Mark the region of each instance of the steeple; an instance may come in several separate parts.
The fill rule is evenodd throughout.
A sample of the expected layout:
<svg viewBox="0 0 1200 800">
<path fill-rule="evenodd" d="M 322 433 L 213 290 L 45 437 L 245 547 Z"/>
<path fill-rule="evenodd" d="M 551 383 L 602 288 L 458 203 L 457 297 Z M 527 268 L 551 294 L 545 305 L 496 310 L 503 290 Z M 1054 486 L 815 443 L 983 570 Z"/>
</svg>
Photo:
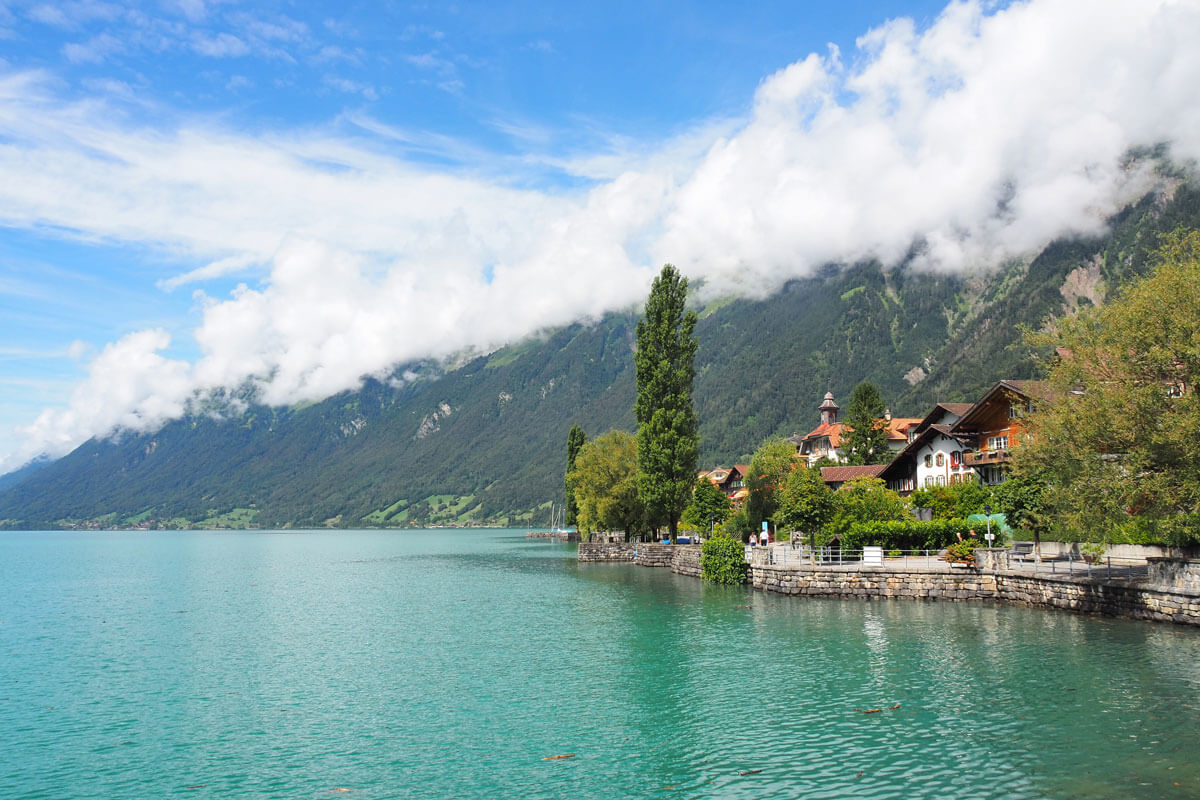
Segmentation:
<svg viewBox="0 0 1200 800">
<path fill-rule="evenodd" d="M 822 404 L 818 407 L 821 414 L 821 425 L 836 424 L 838 415 L 839 407 L 835 402 L 831 391 L 825 394 Z"/>
</svg>

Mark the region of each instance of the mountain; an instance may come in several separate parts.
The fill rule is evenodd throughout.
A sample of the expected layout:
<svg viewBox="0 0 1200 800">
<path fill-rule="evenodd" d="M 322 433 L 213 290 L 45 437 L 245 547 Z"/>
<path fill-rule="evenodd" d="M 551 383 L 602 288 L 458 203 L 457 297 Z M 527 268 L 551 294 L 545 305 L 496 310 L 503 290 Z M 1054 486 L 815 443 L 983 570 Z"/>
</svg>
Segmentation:
<svg viewBox="0 0 1200 800">
<path fill-rule="evenodd" d="M 566 433 L 577 422 L 592 437 L 614 427 L 633 429 L 632 352 L 637 315 L 631 312 L 564 328 L 449 368 L 430 364 L 403 364 L 388 379 L 368 380 L 362 388 L 301 407 L 275 408 L 216 400 L 201 413 L 170 423 L 159 431 L 88 442 L 60 460 L 6 478 L 0 486 L 0 525 L 11 528 L 137 526 L 171 527 L 400 526 L 440 524 L 544 524 L 550 501 L 561 502 Z M 816 407 L 827 390 L 844 399 L 861 379 L 875 382 L 897 416 L 920 416 L 936 401 L 971 401 L 1001 378 L 1032 378 L 1036 365 L 1020 342 L 1019 326 L 1039 327 L 1048 317 L 1103 300 L 1105 292 L 1145 270 L 1159 233 L 1179 226 L 1200 227 L 1200 185 L 1167 175 L 1158 189 L 1116 215 L 1105 237 L 1056 241 L 1040 253 L 984 273 L 948 276 L 922 273 L 908 263 L 887 271 L 872 263 L 825 269 L 818 276 L 790 283 L 766 300 L 727 300 L 701 309 L 695 393 L 701 428 L 703 465 L 744 461 L 767 436 L 807 430 L 817 423 Z"/>
</svg>

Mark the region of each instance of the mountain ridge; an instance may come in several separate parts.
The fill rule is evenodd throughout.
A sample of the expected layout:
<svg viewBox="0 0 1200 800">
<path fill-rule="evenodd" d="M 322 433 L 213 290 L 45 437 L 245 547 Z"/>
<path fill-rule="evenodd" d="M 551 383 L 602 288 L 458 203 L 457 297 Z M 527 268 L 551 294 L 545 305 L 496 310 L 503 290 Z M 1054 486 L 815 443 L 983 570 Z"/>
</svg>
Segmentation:
<svg viewBox="0 0 1200 800">
<path fill-rule="evenodd" d="M 169 423 L 154 433 L 123 433 L 112 440 L 91 440 L 64 457 L 0 482 L 0 526 L 11 528 L 102 527 L 396 527 L 453 524 L 527 525 L 542 522 L 549 502 L 560 502 L 566 432 L 580 423 L 591 438 L 613 427 L 632 430 L 634 312 L 559 328 L 443 370 L 428 364 L 403 364 L 385 379 L 367 379 L 361 388 L 299 407 L 274 408 L 251 403 L 242 413 L 198 414 Z M 1030 256 L 986 273 L 935 275 L 918 272 L 908 262 L 888 271 L 872 263 L 824 269 L 761 300 L 735 299 L 711 303 L 699 319 L 695 395 L 701 426 L 701 465 L 744 461 L 765 437 L 806 431 L 816 423 L 816 407 L 826 390 L 845 398 L 861 379 L 876 383 L 896 416 L 920 416 L 935 402 L 972 401 L 999 379 L 1034 377 L 1036 364 L 1022 344 L 1018 326 L 1040 327 L 1048 317 L 1101 299 L 1104 292 L 1145 270 L 1159 233 L 1181 226 L 1200 227 L 1200 191 L 1195 184 L 1168 177 L 1160 187 L 1114 217 L 1105 236 L 1059 240 Z"/>
</svg>

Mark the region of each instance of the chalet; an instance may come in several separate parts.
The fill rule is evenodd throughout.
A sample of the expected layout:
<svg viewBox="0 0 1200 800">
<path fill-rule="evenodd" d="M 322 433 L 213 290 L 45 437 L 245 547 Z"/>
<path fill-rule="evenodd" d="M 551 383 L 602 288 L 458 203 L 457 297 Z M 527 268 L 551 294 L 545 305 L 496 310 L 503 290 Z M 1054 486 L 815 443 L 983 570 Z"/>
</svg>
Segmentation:
<svg viewBox="0 0 1200 800">
<path fill-rule="evenodd" d="M 1001 381 L 974 404 L 939 403 L 921 422 L 909 428 L 909 442 L 881 474 L 890 489 L 906 495 L 914 490 L 978 480 L 987 485 L 999 484 L 1006 479 L 1007 464 L 1011 461 L 1011 448 L 1020 444 L 1027 435 L 1023 419 L 1032 410 L 1035 399 L 1045 397 L 1046 383 L 1037 381 Z"/>
<path fill-rule="evenodd" d="M 907 443 L 880 476 L 892 490 L 906 494 L 918 488 L 927 488 L 937 485 L 951 485 L 974 479 L 974 472 L 964 466 L 964 453 L 971 446 L 954 432 L 954 425 L 973 404 L 938 403 L 920 422 L 909 426 Z"/>
<path fill-rule="evenodd" d="M 745 476 L 750 468 L 746 465 L 735 465 L 731 467 L 719 467 L 706 471 L 701 471 L 697 476 L 709 480 L 726 494 L 735 505 L 740 505 L 746 498 L 748 491 L 745 486 Z"/>
<path fill-rule="evenodd" d="M 965 453 L 964 464 L 974 470 L 985 485 L 1001 484 L 1006 478 L 1007 466 L 1012 460 L 1012 448 L 1019 447 L 1028 434 L 1024 419 L 1034 408 L 1035 402 L 1046 399 L 1049 385 L 1044 381 L 1011 380 L 999 382 L 964 414 L 954 426 L 955 432 L 971 445 L 971 452 Z"/>
<path fill-rule="evenodd" d="M 838 422 L 838 414 L 840 407 L 836 404 L 832 392 L 827 392 L 818 408 L 820 415 L 820 425 L 805 435 L 795 434 L 787 440 L 796 447 L 798 457 L 804 458 L 810 467 L 823 458 L 842 463 L 846 458 L 841 449 L 842 441 L 846 435 L 853 431 L 852 427 Z M 889 449 L 896 452 L 902 450 L 908 443 L 908 428 L 922 420 L 913 418 L 902 418 L 892 417 L 889 411 L 882 420 L 886 423 Z"/>
</svg>

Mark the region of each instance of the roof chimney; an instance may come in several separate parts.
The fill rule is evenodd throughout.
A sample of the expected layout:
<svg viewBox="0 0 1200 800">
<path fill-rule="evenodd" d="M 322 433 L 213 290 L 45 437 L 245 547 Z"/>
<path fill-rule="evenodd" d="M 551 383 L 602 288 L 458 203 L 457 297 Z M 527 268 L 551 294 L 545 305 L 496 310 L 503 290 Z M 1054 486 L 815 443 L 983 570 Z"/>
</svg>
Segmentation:
<svg viewBox="0 0 1200 800">
<path fill-rule="evenodd" d="M 821 425 L 836 424 L 839 407 L 835 402 L 831 391 L 825 394 L 822 404 L 818 407 L 821 414 Z"/>
</svg>

